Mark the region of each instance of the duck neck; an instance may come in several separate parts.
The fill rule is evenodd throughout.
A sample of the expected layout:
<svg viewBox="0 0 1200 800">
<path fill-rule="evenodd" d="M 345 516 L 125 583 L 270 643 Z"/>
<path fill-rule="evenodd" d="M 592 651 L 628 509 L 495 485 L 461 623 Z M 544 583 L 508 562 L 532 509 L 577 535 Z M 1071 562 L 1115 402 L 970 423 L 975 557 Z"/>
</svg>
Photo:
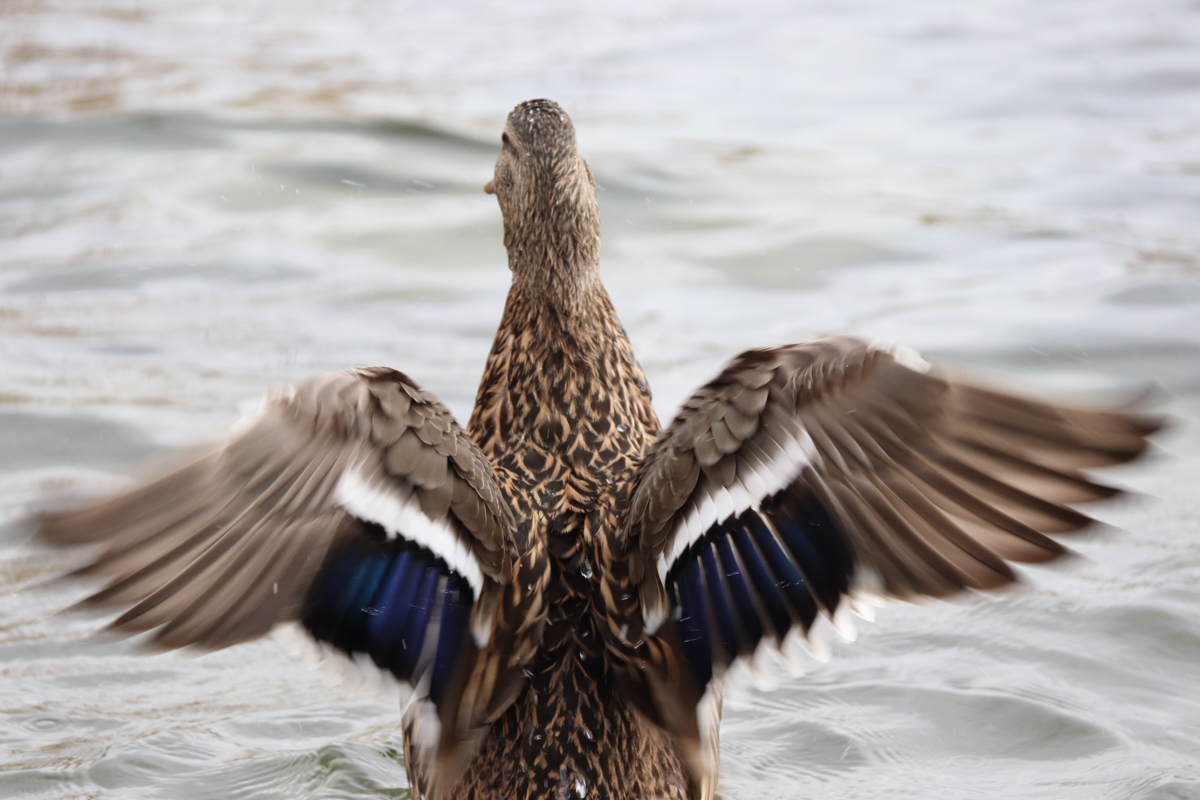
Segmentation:
<svg viewBox="0 0 1200 800">
<path fill-rule="evenodd" d="M 506 333 L 525 358 L 539 358 L 553 353 L 560 355 L 554 362 L 579 366 L 595 362 L 611 344 L 613 327 L 620 328 L 610 300 L 599 278 L 596 264 L 576 264 L 569 268 L 578 272 L 573 276 L 563 275 L 565 270 L 550 268 L 514 270 L 514 280 L 507 297 L 501 332 Z"/>
<path fill-rule="evenodd" d="M 644 388 L 644 377 L 633 358 L 629 343 L 593 263 L 572 265 L 583 274 L 571 282 L 535 263 L 515 272 L 504 313 L 485 367 L 468 430 L 489 459 L 513 449 L 526 435 L 550 449 L 571 430 L 569 421 L 591 417 L 594 396 L 619 396 L 644 390 L 629 387 L 627 374 L 636 371 L 636 379 Z M 632 407 L 630 402 L 607 403 L 610 413 L 613 406 Z"/>
<path fill-rule="evenodd" d="M 513 281 L 508 297 L 502 329 L 536 331 L 540 336 L 531 345 L 566 351 L 568 357 L 589 360 L 604 345 L 607 330 L 615 321 L 613 310 L 599 275 L 599 251 L 598 220 L 576 208 L 567 214 L 560 206 L 532 210 L 515 221 L 505 219 L 505 241 Z"/>
</svg>

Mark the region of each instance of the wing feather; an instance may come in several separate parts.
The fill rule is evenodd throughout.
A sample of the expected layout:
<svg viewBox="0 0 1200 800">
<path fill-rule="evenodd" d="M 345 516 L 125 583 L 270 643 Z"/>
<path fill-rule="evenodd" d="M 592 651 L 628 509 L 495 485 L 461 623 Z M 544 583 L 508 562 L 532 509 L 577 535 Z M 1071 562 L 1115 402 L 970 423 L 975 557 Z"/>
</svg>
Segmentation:
<svg viewBox="0 0 1200 800">
<path fill-rule="evenodd" d="M 1080 530 L 1092 521 L 1069 504 L 1108 498 L 1118 490 L 1092 481 L 1082 470 L 1125 462 L 1143 453 L 1162 419 L 1130 408 L 1085 409 L 1019 396 L 971 380 L 960 370 L 894 354 L 845 337 L 801 345 L 746 351 L 690 399 L 639 466 L 617 552 L 625 553 L 628 580 L 637 587 L 638 604 L 610 610 L 609 638 L 635 671 L 629 682 L 649 685 L 659 722 L 675 736 L 697 775 L 703 773 L 699 722 L 674 712 L 700 703 L 709 681 L 768 638 L 778 644 L 794 629 L 806 636 L 819 615 L 833 618 L 858 585 L 873 584 L 893 598 L 944 597 L 966 589 L 993 589 L 1016 580 L 1010 562 L 1045 562 L 1068 551 L 1050 535 Z"/>
<path fill-rule="evenodd" d="M 438 400 L 400 373 L 380 367 L 319 376 L 292 393 L 269 401 L 258 418 L 228 444 L 153 482 L 93 506 L 44 517 L 39 528 L 44 542 L 60 545 L 99 543 L 99 553 L 78 573 L 104 583 L 84 604 L 123 610 L 111 626 L 122 634 L 151 631 L 156 646 L 218 648 L 262 636 L 280 622 L 300 621 L 314 637 L 350 654 L 365 653 L 400 679 L 429 692 L 446 750 L 438 759 L 431 793 L 453 781 L 450 771 L 482 723 L 515 694 L 508 677 L 499 698 L 486 686 L 465 686 L 479 658 L 519 671 L 537 629 L 495 634 L 500 623 L 501 595 L 510 582 L 515 563 L 514 516 L 491 464 Z"/>
</svg>

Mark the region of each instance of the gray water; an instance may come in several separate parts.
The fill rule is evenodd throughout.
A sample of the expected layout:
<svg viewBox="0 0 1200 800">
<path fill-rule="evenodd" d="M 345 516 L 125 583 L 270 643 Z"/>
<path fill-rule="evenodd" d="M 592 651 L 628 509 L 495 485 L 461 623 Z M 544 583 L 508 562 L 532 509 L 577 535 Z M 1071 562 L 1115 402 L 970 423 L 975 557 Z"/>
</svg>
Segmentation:
<svg viewBox="0 0 1200 800">
<path fill-rule="evenodd" d="M 490 176 L 504 117 L 517 101 L 548 95 L 567 107 L 602 191 L 604 278 L 648 374 L 663 418 L 741 348 L 842 333 L 893 341 L 1062 391 L 1115 392 L 1155 380 L 1169 392 L 1177 423 L 1154 458 L 1109 476 L 1140 494 L 1094 510 L 1117 530 L 1071 540 L 1083 556 L 1064 566 L 1026 570 L 1023 588 L 949 603 L 890 606 L 803 677 L 783 677 L 774 691 L 745 690 L 727 706 L 721 798 L 1200 798 L 1200 436 L 1191 421 L 1200 415 L 1200 4 L 1178 0 L 715 2 L 504 3 L 304 2 L 297 0 L 15 0 L 0 7 L 0 521 L 0 798 L 406 798 L 395 695 L 312 666 L 272 639 L 208 655 L 142 654 L 137 643 L 96 636 L 104 620 L 55 613 L 80 595 L 78 586 L 42 585 L 68 562 L 24 544 L 18 519 L 58 497 L 116 489 L 170 448 L 214 438 L 268 388 L 350 365 L 387 364 L 409 372 L 465 420 L 508 284 L 498 208 L 480 188 Z"/>
</svg>

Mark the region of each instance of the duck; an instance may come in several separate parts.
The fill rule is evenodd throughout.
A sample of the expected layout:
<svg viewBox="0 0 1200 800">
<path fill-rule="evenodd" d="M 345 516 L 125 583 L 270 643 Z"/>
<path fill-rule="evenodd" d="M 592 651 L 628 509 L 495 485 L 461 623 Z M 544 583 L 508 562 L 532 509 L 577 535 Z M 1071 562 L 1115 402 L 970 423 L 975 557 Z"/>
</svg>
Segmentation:
<svg viewBox="0 0 1200 800">
<path fill-rule="evenodd" d="M 82 604 L 118 613 L 110 627 L 166 649 L 216 650 L 259 638 L 291 622 L 322 646 L 386 672 L 412 693 L 403 716 L 404 761 L 414 798 L 710 800 L 716 791 L 723 685 L 732 670 L 768 650 L 812 639 L 819 628 L 880 598 L 907 601 L 1003 587 L 1018 579 L 1013 564 L 1049 562 L 1069 552 L 1057 538 L 1093 523 L 1076 505 L 1118 494 L 1085 471 L 1137 459 L 1163 421 L 1134 402 L 1103 408 L 1062 404 L 1007 390 L 962 368 L 846 336 L 745 351 L 693 395 L 664 430 L 656 416 L 649 385 L 600 278 L 600 218 L 594 174 L 578 151 L 573 123 L 559 104 L 540 98 L 519 104 L 506 119 L 494 174 L 484 187 L 499 203 L 512 282 L 467 427 L 407 374 L 382 366 L 323 374 L 269 400 L 225 440 L 144 485 L 94 504 L 47 514 L 38 521 L 40 541 L 59 547 L 92 546 L 76 577 L 100 584 Z"/>
</svg>

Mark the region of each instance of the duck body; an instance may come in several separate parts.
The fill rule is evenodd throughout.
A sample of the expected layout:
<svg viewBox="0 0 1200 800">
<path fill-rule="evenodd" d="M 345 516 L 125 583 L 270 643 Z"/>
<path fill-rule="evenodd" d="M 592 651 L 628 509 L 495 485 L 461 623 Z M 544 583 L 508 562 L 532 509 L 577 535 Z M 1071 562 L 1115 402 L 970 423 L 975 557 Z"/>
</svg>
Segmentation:
<svg viewBox="0 0 1200 800">
<path fill-rule="evenodd" d="M 906 599 L 1002 586 L 1016 579 L 1009 562 L 1044 562 L 1067 552 L 1053 537 L 1092 522 L 1071 505 L 1114 495 L 1082 471 L 1135 459 L 1162 421 L 1135 408 L 1092 410 L 1020 397 L 966 380 L 952 368 L 843 337 L 744 352 L 694 395 L 665 430 L 660 428 L 645 377 L 599 277 L 599 213 L 591 170 L 577 152 L 571 120 L 556 104 L 540 99 L 519 105 L 509 117 L 490 190 L 500 203 L 513 282 L 467 428 L 406 375 L 384 367 L 325 374 L 273 400 L 228 443 L 151 483 L 95 505 L 44 517 L 39 534 L 50 545 L 103 544 L 81 574 L 104 583 L 86 604 L 124 610 L 111 626 L 121 633 L 148 632 L 158 647 L 220 648 L 262 636 L 280 623 L 298 622 L 319 643 L 387 670 L 416 694 L 404 718 L 404 757 L 415 799 L 710 800 L 718 778 L 717 737 L 724 675 L 732 666 L 790 638 L 809 638 L 815 627 L 872 595 Z"/>
<path fill-rule="evenodd" d="M 528 685 L 505 714 L 494 723 L 453 796 L 468 798 L 519 797 L 686 797 L 684 770 L 667 739 L 632 708 L 621 693 L 605 647 L 601 624 L 604 602 L 597 597 L 605 556 L 597 550 L 597 541 L 618 531 L 636 465 L 660 431 L 646 380 L 607 294 L 599 284 L 573 319 L 541 292 L 512 291 L 483 376 L 468 430 L 506 483 L 511 497 L 521 498 L 517 515 L 518 547 L 545 562 L 545 616 L 538 653 L 528 662 Z"/>
</svg>

